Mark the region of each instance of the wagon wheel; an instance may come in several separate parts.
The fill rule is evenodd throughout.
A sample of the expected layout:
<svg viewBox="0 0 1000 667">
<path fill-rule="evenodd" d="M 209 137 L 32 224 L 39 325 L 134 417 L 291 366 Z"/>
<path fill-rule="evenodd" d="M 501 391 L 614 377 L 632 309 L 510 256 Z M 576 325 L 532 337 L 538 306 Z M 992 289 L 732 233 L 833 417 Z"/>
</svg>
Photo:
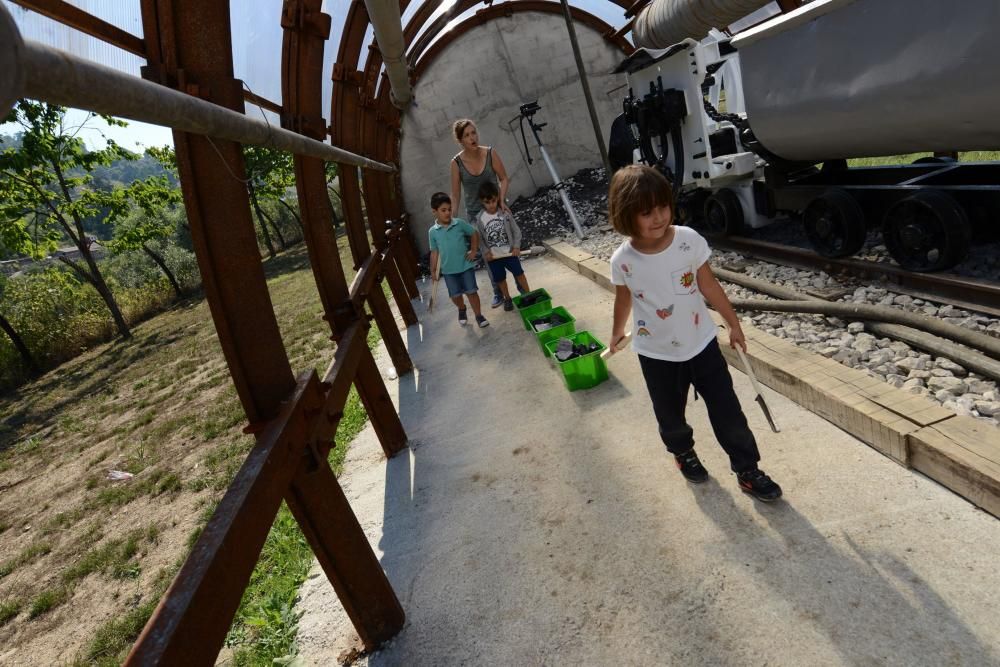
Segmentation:
<svg viewBox="0 0 1000 667">
<path fill-rule="evenodd" d="M 864 212 L 854 197 L 842 189 L 830 189 L 809 203 L 803 213 L 803 224 L 805 233 L 814 250 L 824 257 L 835 258 L 853 255 L 861 249 L 867 236 L 867 229 Z"/>
<path fill-rule="evenodd" d="M 919 192 L 896 203 L 886 212 L 883 224 L 883 235 L 886 247 L 893 258 L 905 269 L 920 272 L 932 272 L 950 268 L 962 260 L 968 252 L 972 237 L 972 226 L 965 211 L 954 198 L 940 191 L 929 190 Z"/>
<path fill-rule="evenodd" d="M 720 189 L 705 200 L 704 207 L 704 224 L 707 232 L 724 236 L 740 235 L 744 230 L 744 219 L 742 206 L 737 195 L 731 189 Z"/>
</svg>

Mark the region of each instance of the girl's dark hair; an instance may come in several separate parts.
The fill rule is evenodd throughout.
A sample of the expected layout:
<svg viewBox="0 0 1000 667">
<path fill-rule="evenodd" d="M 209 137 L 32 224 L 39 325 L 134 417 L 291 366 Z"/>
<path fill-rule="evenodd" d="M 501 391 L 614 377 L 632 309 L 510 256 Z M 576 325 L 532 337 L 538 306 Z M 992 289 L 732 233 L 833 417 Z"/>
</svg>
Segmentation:
<svg viewBox="0 0 1000 667">
<path fill-rule="evenodd" d="M 438 209 L 442 204 L 446 203 L 451 204 L 451 199 L 449 195 L 443 192 L 437 192 L 432 195 L 431 200 L 431 205 L 432 209 Z"/>
<path fill-rule="evenodd" d="M 496 185 L 491 181 L 487 180 L 482 183 L 481 184 L 478 190 L 477 197 L 480 200 L 487 200 L 499 196 L 499 191 Z"/>
<path fill-rule="evenodd" d="M 637 236 L 636 220 L 639 214 L 648 212 L 656 207 L 665 206 L 673 211 L 674 201 L 671 186 L 665 177 L 657 170 L 648 166 L 638 165 L 631 165 L 619 169 L 613 176 L 610 183 L 608 202 L 610 223 L 617 232 L 632 237 Z"/>
<path fill-rule="evenodd" d="M 470 125 L 475 125 L 471 119 L 460 119 L 453 122 L 453 130 L 456 140 L 461 144 L 461 139 L 465 129 Z"/>
</svg>

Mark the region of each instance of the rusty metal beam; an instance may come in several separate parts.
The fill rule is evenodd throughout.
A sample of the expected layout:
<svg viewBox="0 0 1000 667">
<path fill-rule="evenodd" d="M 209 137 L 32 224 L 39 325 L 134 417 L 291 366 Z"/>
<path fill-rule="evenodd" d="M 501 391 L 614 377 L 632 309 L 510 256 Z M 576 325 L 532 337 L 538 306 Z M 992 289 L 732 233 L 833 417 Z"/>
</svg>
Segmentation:
<svg viewBox="0 0 1000 667">
<path fill-rule="evenodd" d="M 220 649 L 278 509 L 284 492 L 300 464 L 307 431 L 306 412 L 319 410 L 322 405 L 322 392 L 314 370 L 300 377 L 293 397 L 258 436 L 258 442 L 244 463 L 193 548 L 190 555 L 161 600 L 128 656 L 125 665 L 211 664 Z M 346 401 L 349 387 L 341 387 L 342 403 Z"/>
<path fill-rule="evenodd" d="M 783 13 L 787 13 L 799 8 L 802 4 L 802 0 L 776 0 L 779 7 Z"/>
<path fill-rule="evenodd" d="M 322 166 L 304 159 L 296 162 L 299 197 L 308 204 L 303 210 L 303 223 L 317 283 L 334 338 L 347 322 L 364 314 L 364 300 L 353 303 L 349 300 L 332 225 L 332 219 Z M 286 31 L 283 50 L 283 100 L 289 111 L 287 123 L 310 126 L 301 131 L 323 132 L 321 122 L 306 123 L 300 119 L 316 119 L 321 109 L 320 98 L 323 42 L 329 33 L 329 20 L 318 20 L 318 4 L 299 1 L 286 2 L 282 23 Z M 398 374 L 402 375 L 412 370 L 412 364 L 393 318 L 379 318 L 380 330 L 392 357 Z M 378 301 L 373 301 L 373 308 L 382 304 Z M 398 414 L 390 417 L 398 422 Z"/>
<path fill-rule="evenodd" d="M 404 31 L 408 44 L 413 44 L 408 48 L 407 59 L 413 69 L 420 56 L 452 20 L 477 4 L 481 4 L 482 0 L 458 0 L 452 7 L 434 21 L 416 40 L 412 41 L 432 12 L 440 3 L 426 2 L 414 16 Z M 526 11 L 522 9 L 513 9 L 524 2 L 534 2 L 538 4 L 550 4 L 537 0 L 512 0 L 500 4 L 496 4 L 479 11 L 475 15 L 492 10 L 500 10 L 489 17 L 508 16 L 515 11 Z M 604 28 L 597 30 L 607 39 L 617 32 L 610 26 L 601 22 Z M 609 0 L 626 10 L 631 6 L 629 0 Z M 443 39 L 450 41 L 459 35 L 453 35 L 453 28 Z M 434 5 L 428 12 L 422 11 L 429 5 Z M 616 44 L 626 40 L 616 39 Z"/>
<path fill-rule="evenodd" d="M 77 7 L 62 0 L 10 0 L 15 4 L 36 12 L 62 24 L 99 39 L 105 42 L 141 57 L 146 57 L 147 49 L 144 40 Z"/>
<path fill-rule="evenodd" d="M 368 22 L 365 6 L 362 0 L 352 0 L 347 12 L 332 76 L 333 80 L 330 135 L 333 141 L 353 151 L 361 149 L 358 139 L 359 99 L 362 73 L 357 71 L 357 65 Z M 356 269 L 360 267 L 370 251 L 362 210 L 360 186 L 358 182 L 358 171 L 353 167 L 340 163 L 338 169 L 345 224 Z"/>
<path fill-rule="evenodd" d="M 375 91 L 378 71 L 383 61 L 378 46 L 374 43 L 370 45 L 363 73 L 360 101 L 360 134 L 363 152 L 374 156 L 382 154 L 381 132 L 384 128 L 386 113 L 394 113 L 378 108 Z M 386 186 L 386 181 L 370 171 L 364 169 L 362 176 L 369 228 L 374 246 L 379 249 L 385 248 L 385 221 L 392 217 L 389 211 L 389 200 L 394 194 Z M 418 322 L 411 300 L 417 292 L 414 278 L 404 274 L 394 258 L 384 265 L 384 274 L 404 323 L 409 327 Z M 386 322 L 391 313 L 387 306 L 372 310 L 380 322 Z M 412 283 L 412 289 L 407 289 L 405 282 Z M 401 10 L 405 9 L 407 0 L 403 0 Z"/>
<path fill-rule="evenodd" d="M 262 108 L 274 112 L 280 116 L 283 112 L 283 109 L 281 105 L 268 99 L 253 93 L 248 90 L 243 90 L 243 97 L 245 101 Z"/>
<path fill-rule="evenodd" d="M 259 256 L 246 188 L 240 179 L 245 179 L 241 145 L 175 131 L 174 138 L 182 189 L 206 296 L 236 388 L 251 425 L 265 422 L 277 412 L 278 406 L 291 392 L 296 383 L 278 329 Z M 160 19 L 149 30 L 160 29 L 160 55 L 155 61 L 177 63 L 179 83 L 185 90 L 208 93 L 211 102 L 235 110 L 243 107 L 241 82 L 233 78 L 231 38 L 227 3 L 202 3 L 195 0 L 158 0 L 155 7 Z"/>
</svg>

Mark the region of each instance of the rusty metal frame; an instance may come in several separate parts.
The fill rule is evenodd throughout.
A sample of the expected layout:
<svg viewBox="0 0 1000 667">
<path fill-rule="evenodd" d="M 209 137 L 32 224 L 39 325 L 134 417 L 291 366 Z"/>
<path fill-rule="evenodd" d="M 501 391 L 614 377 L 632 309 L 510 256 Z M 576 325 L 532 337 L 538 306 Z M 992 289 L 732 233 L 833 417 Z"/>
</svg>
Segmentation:
<svg viewBox="0 0 1000 667">
<path fill-rule="evenodd" d="M 402 628 L 404 612 L 326 460 L 352 383 L 356 383 L 388 457 L 404 448 L 406 438 L 367 345 L 365 304 L 384 297 L 379 282 L 384 263 L 391 262 L 399 233 L 390 234 L 383 250 L 369 257 L 348 291 L 333 231 L 322 161 L 296 155 L 296 172 L 306 241 L 324 308 L 337 347 L 334 360 L 321 383 L 314 371 L 293 378 L 267 292 L 242 175 L 240 145 L 174 132 L 181 183 L 206 294 L 224 352 L 257 443 L 128 657 L 127 664 L 180 664 L 209 662 L 220 648 L 282 498 L 286 500 L 368 649 L 375 648 Z M 233 78 L 228 3 L 202 3 L 197 0 L 141 0 L 151 64 L 148 72 L 174 80 L 181 89 L 198 91 L 214 102 L 235 109 L 242 107 L 241 82 Z M 283 12 L 283 125 L 308 136 L 321 137 L 326 133 L 320 115 L 323 44 L 329 33 L 329 19 L 319 11 L 321 0 L 287 0 Z"/>
<path fill-rule="evenodd" d="M 40 14 L 57 22 L 96 38 L 106 43 L 143 58 L 147 58 L 147 41 L 93 15 L 63 0 L 10 0 L 15 4 Z M 281 115 L 282 109 L 280 105 L 266 98 L 254 94 L 248 90 L 244 90 L 242 94 L 245 101 Z M 145 78 L 164 83 L 159 76 L 148 75 L 144 72 Z"/>
<path fill-rule="evenodd" d="M 484 0 L 458 0 L 449 10 L 440 16 L 413 42 L 416 35 L 441 3 L 427 1 L 414 15 L 404 31 L 404 36 L 409 46 L 407 53 L 407 59 L 412 67 L 435 38 L 443 31 L 444 27 L 456 17 L 478 4 Z M 599 31 L 606 39 L 617 34 L 614 28 L 602 22 L 603 26 Z M 527 0 L 511 0 L 501 4 L 491 5 L 488 9 L 494 9 L 502 7 L 510 7 L 520 4 Z M 630 0 L 607 0 L 627 10 L 631 5 Z M 451 31 L 444 37 L 449 41 L 453 40 L 456 36 Z M 505 9 L 502 15 L 508 15 Z M 476 14 L 488 10 L 484 9 Z"/>
<path fill-rule="evenodd" d="M 413 79 L 418 80 L 426 70 L 450 45 L 457 38 L 475 28 L 495 18 L 511 16 L 516 13 L 535 12 L 562 15 L 562 8 L 560 4 L 541 0 L 518 0 L 497 5 L 481 10 L 461 23 L 449 30 L 445 37 L 437 40 L 424 52 L 414 50 Z M 615 29 L 597 17 L 576 7 L 570 7 L 570 12 L 574 20 L 595 30 L 607 41 L 621 50 L 626 55 L 630 55 L 635 48 L 622 36 L 616 36 Z"/>
<path fill-rule="evenodd" d="M 15 4 L 26 8 L 135 55 L 146 57 L 146 45 L 143 39 L 97 17 L 63 0 L 10 0 Z"/>
</svg>

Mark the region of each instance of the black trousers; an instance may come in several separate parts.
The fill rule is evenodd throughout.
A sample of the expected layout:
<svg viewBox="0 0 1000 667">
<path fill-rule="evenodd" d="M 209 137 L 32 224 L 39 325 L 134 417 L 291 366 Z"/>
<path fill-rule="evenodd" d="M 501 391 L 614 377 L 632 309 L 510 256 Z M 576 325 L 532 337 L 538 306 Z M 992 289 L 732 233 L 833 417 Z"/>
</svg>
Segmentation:
<svg viewBox="0 0 1000 667">
<path fill-rule="evenodd" d="M 733 472 L 741 472 L 755 468 L 760 458 L 756 443 L 735 393 L 727 364 L 719 348 L 717 341 L 713 339 L 702 352 L 686 362 L 665 361 L 639 355 L 639 360 L 658 424 L 661 438 L 669 452 L 677 455 L 690 450 L 694 445 L 693 431 L 684 418 L 689 388 L 693 384 L 697 394 L 703 398 L 716 438 L 728 455 Z"/>
</svg>

